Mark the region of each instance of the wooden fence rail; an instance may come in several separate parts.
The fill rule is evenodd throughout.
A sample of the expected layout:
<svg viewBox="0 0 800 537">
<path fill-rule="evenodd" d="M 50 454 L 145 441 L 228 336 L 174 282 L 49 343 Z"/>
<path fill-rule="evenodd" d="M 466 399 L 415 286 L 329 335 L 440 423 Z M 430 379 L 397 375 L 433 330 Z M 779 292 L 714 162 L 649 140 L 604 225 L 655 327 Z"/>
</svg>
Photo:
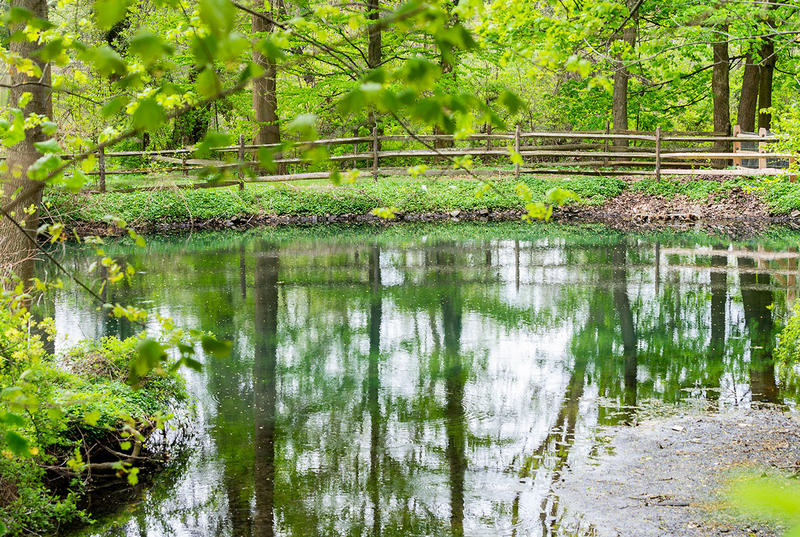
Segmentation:
<svg viewBox="0 0 800 537">
<path fill-rule="evenodd" d="M 679 175 L 720 162 L 735 165 L 737 169 L 703 169 L 701 173 L 715 175 L 776 175 L 782 171 L 767 166 L 771 159 L 794 162 L 796 155 L 769 151 L 769 147 L 780 138 L 765 133 L 745 134 L 737 127 L 733 136 L 723 133 L 706 133 L 665 132 L 658 128 L 655 132 L 636 131 L 614 132 L 523 132 L 518 125 L 513 133 L 481 133 L 459 138 L 449 135 L 427 134 L 416 135 L 380 134 L 376 127 L 369 136 L 354 136 L 275 144 L 245 144 L 242 136 L 237 145 L 217 147 L 210 150 L 218 158 L 196 158 L 194 147 L 145 151 L 97 151 L 98 170 L 89 174 L 98 176 L 97 189 L 106 192 L 109 175 L 141 175 L 162 178 L 165 172 L 180 172 L 184 175 L 207 168 L 235 170 L 234 179 L 216 183 L 209 186 L 229 186 L 235 184 L 244 189 L 244 182 L 296 181 L 328 177 L 330 172 L 310 170 L 302 151 L 323 146 L 333 152 L 327 159 L 334 163 L 349 163 L 368 174 L 377 180 L 379 176 L 410 174 L 407 167 L 397 166 L 398 160 L 404 164 L 442 163 L 442 157 L 475 157 L 497 161 L 510 158 L 514 152 L 522 157 L 523 163 L 514 162 L 512 174 L 516 177 L 526 174 L 615 175 L 648 176 Z M 263 148 L 275 153 L 274 164 L 296 166 L 293 174 L 265 175 L 254 156 Z M 109 166 L 109 160 L 135 157 L 171 165 L 166 167 L 129 169 Z M 423 171 L 425 176 L 465 175 L 463 170 L 434 168 Z M 702 144 L 730 143 L 731 151 L 715 151 Z M 479 176 L 503 174 L 497 170 L 473 170 L 473 174 Z M 744 160 L 757 161 L 759 169 L 740 169 Z M 204 183 L 181 184 L 179 188 L 200 188 Z M 348 150 L 340 154 L 335 148 L 348 145 Z M 755 150 L 744 150 L 743 145 L 755 146 Z M 433 148 L 434 144 L 447 147 Z M 247 168 L 255 173 L 246 174 Z M 141 188 L 116 189 L 136 190 Z"/>
</svg>

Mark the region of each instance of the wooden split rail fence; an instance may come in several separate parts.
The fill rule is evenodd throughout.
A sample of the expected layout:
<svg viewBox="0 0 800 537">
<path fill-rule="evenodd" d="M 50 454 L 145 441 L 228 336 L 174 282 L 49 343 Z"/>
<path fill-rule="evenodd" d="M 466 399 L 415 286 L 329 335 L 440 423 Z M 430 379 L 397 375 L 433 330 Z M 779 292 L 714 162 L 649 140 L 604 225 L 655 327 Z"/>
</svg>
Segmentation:
<svg viewBox="0 0 800 537">
<path fill-rule="evenodd" d="M 213 148 L 218 159 L 194 158 L 195 148 L 143 151 L 98 151 L 98 170 L 88 173 L 98 176 L 96 188 L 106 192 L 107 176 L 138 175 L 144 178 L 167 179 L 169 173 L 179 172 L 178 178 L 208 168 L 236 170 L 234 180 L 172 184 L 180 188 L 199 188 L 238 185 L 242 188 L 245 182 L 281 182 L 328 178 L 331 172 L 313 168 L 300 152 L 313 147 L 326 147 L 331 155 L 327 158 L 344 169 L 354 168 L 373 177 L 411 174 L 408 167 L 427 163 L 442 164 L 451 157 L 472 157 L 480 159 L 484 165 L 495 165 L 494 169 L 472 169 L 471 173 L 478 176 L 487 176 L 535 174 L 541 175 L 654 176 L 658 179 L 670 175 L 778 175 L 782 170 L 767 165 L 778 160 L 793 162 L 795 155 L 768 151 L 777 138 L 766 133 L 742 134 L 737 127 L 733 136 L 716 133 L 679 133 L 628 131 L 623 133 L 601 132 L 523 132 L 518 126 L 514 133 L 483 133 L 457 139 L 450 135 L 382 135 L 374 128 L 372 135 L 325 139 L 298 143 L 288 149 L 277 144 L 258 145 L 246 144 L 241 136 L 238 145 Z M 273 162 L 283 168 L 292 168 L 290 173 L 264 174 L 254 156 L 263 148 L 282 151 Z M 109 165 L 110 160 L 131 157 L 157 161 L 159 166 L 130 169 Z M 427 176 L 465 175 L 464 170 L 449 166 L 427 169 L 422 173 Z M 509 164 L 512 153 L 520 154 L 524 163 L 498 170 L 497 164 Z M 742 161 L 758 161 L 758 169 L 742 168 Z M 722 163 L 724 169 L 709 169 L 715 163 Z M 721 145 L 729 147 L 731 151 L 714 151 Z M 352 146 L 352 151 L 336 151 L 342 146 Z M 248 167 L 255 172 L 252 177 L 243 172 Z M 145 189 L 134 187 L 114 190 L 129 191 Z M 753 150 L 742 149 L 745 145 L 758 148 Z"/>
</svg>

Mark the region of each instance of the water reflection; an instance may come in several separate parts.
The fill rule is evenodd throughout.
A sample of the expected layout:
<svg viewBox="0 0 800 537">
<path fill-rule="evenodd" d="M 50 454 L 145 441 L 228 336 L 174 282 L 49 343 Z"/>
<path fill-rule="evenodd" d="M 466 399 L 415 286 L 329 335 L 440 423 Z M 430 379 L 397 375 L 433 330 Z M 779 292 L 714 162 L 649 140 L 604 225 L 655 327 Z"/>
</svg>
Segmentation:
<svg viewBox="0 0 800 537">
<path fill-rule="evenodd" d="M 552 490 L 576 459 L 596 456 L 603 448 L 599 425 L 636 421 L 641 404 L 697 398 L 716 408 L 787 401 L 788 395 L 776 378 L 772 351 L 777 320 L 786 313 L 789 281 L 783 258 L 775 260 L 753 245 L 739 245 L 709 237 L 704 248 L 669 237 L 656 240 L 624 235 L 513 236 L 518 227 L 496 228 L 496 236 L 474 240 L 422 238 L 410 241 L 344 231 L 330 240 L 272 232 L 247 237 L 218 235 L 188 241 L 153 240 L 148 253 L 124 252 L 144 273 L 110 299 L 156 308 L 187 325 L 214 332 L 235 342 L 231 359 L 208 361 L 202 374 L 188 374 L 188 384 L 198 398 L 197 443 L 185 467 L 157 481 L 133 511 L 88 532 L 100 535 L 365 535 L 378 536 L 557 535 L 559 514 L 566 508 Z M 68 288 L 53 297 L 52 310 L 60 327 L 81 326 L 88 336 L 130 332 L 130 327 L 115 325 Z M 90 262 L 75 251 L 66 261 L 78 268 Z"/>
</svg>

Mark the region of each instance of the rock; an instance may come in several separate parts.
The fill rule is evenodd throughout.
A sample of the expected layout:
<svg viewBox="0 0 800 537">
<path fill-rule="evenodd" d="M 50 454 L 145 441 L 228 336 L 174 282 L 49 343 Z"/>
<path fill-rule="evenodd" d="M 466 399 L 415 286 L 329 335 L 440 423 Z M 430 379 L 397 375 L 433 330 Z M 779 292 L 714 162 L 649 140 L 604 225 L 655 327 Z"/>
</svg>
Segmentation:
<svg viewBox="0 0 800 537">
<path fill-rule="evenodd" d="M 461 211 L 459 210 L 452 210 L 454 211 L 450 211 L 449 214 L 452 217 L 458 217 L 461 213 Z"/>
</svg>

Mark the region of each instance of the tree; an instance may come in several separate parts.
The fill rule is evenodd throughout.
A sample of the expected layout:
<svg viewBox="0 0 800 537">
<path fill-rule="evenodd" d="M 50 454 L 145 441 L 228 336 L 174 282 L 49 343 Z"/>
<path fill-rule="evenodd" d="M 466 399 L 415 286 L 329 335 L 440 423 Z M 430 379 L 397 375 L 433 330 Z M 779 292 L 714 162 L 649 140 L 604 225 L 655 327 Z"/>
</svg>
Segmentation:
<svg viewBox="0 0 800 537">
<path fill-rule="evenodd" d="M 760 85 L 760 65 L 755 61 L 753 53 L 749 53 L 746 57 L 742 82 L 742 87 L 738 111 L 738 124 L 743 132 L 754 132 L 755 130 L 759 87 Z"/>
<path fill-rule="evenodd" d="M 625 44 L 616 57 L 613 79 L 612 115 L 613 124 L 615 132 L 623 132 L 628 130 L 628 89 L 630 74 L 625 57 L 636 49 L 637 31 L 636 26 L 637 12 L 642 2 L 634 0 L 626 0 L 626 4 L 630 11 L 629 15 L 624 21 L 621 28 L 616 31 L 615 40 Z M 615 146 L 628 147 L 627 140 L 615 140 Z"/>
<path fill-rule="evenodd" d="M 728 24 L 723 24 L 718 31 L 723 39 L 712 43 L 713 57 L 712 82 L 714 127 L 714 132 L 730 136 L 731 132 L 730 109 L 730 86 L 729 82 L 730 72 L 730 63 L 728 43 L 725 37 L 728 30 Z M 730 150 L 731 143 L 727 142 L 716 142 L 714 148 L 715 152 L 726 152 Z M 725 168 L 726 160 L 717 160 L 714 167 Z"/>
<path fill-rule="evenodd" d="M 258 130 L 254 140 L 254 144 L 279 144 L 281 139 L 278 112 L 277 87 L 277 63 L 275 59 L 266 55 L 257 48 L 253 48 L 253 63 L 263 69 L 265 75 L 254 80 L 252 94 L 253 108 L 258 126 Z M 252 13 L 252 31 L 256 38 L 262 38 L 269 35 L 275 28 L 274 17 L 280 12 L 284 0 L 270 0 L 269 4 L 270 8 L 267 13 L 256 12 Z M 260 5 L 264 6 L 264 2 L 256 0 L 253 5 L 254 11 L 258 10 Z"/>
<path fill-rule="evenodd" d="M 7 155 L 7 169 L 0 199 L 3 208 L 13 206 L 9 211 L 23 224 L 19 229 L 10 219 L 0 216 L 0 256 L 4 261 L 0 266 L 8 264 L 12 266 L 32 256 L 30 238 L 35 237 L 38 226 L 43 184 L 28 177 L 28 170 L 41 156 L 36 144 L 44 142 L 51 124 L 48 119 L 52 117 L 51 78 L 50 64 L 40 57 L 41 46 L 36 40 L 16 39 L 10 42 L 9 53 L 17 60 L 11 67 L 9 99 L 9 107 L 22 109 L 16 115 L 17 121 L 24 121 L 25 116 L 41 118 L 23 130 L 22 136 L 9 149 Z M 46 0 L 12 0 L 11 8 L 25 11 L 40 20 L 37 26 L 46 26 L 48 18 L 48 4 Z M 10 27 L 13 31 L 21 31 L 25 26 L 26 20 L 22 19 Z M 29 277 L 30 267 L 29 263 L 24 275 Z"/>
</svg>

